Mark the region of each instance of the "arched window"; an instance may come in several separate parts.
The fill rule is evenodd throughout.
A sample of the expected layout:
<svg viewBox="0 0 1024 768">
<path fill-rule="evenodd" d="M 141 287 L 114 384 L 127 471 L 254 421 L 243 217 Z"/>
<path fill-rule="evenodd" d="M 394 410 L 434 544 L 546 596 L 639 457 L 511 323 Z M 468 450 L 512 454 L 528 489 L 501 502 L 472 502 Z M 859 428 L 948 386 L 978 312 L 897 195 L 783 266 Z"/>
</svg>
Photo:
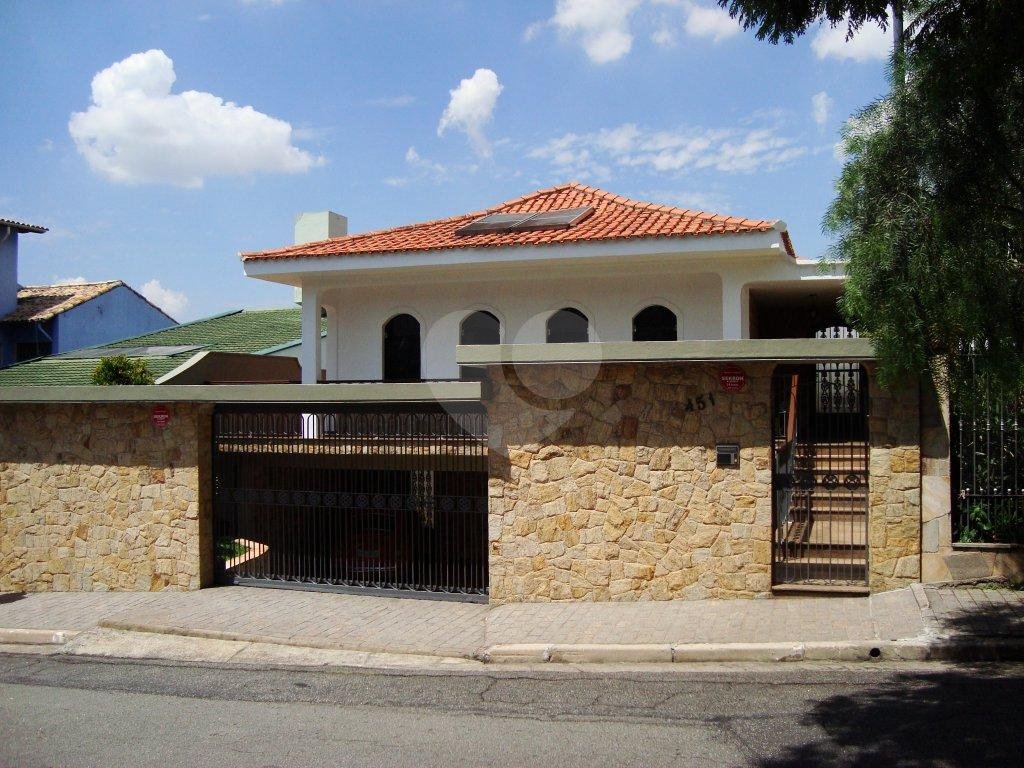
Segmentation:
<svg viewBox="0 0 1024 768">
<path fill-rule="evenodd" d="M 460 324 L 460 337 L 459 344 L 464 345 L 484 345 L 500 343 L 500 323 L 497 317 L 488 311 L 474 311 L 465 317 Z"/>
<path fill-rule="evenodd" d="M 420 324 L 413 316 L 406 314 L 399 314 L 388 320 L 384 327 L 383 338 L 383 378 L 385 382 L 419 381 L 421 377 L 420 370 L 421 363 L 420 342 Z"/>
<path fill-rule="evenodd" d="M 633 341 L 673 341 L 678 339 L 677 326 L 677 316 L 669 309 L 660 305 L 650 305 L 639 312 L 633 317 L 632 337 Z"/>
<path fill-rule="evenodd" d="M 589 341 L 589 321 L 586 315 L 574 308 L 562 308 L 553 313 L 547 320 L 546 329 L 546 339 L 548 343 L 561 343 L 584 342 Z"/>
</svg>

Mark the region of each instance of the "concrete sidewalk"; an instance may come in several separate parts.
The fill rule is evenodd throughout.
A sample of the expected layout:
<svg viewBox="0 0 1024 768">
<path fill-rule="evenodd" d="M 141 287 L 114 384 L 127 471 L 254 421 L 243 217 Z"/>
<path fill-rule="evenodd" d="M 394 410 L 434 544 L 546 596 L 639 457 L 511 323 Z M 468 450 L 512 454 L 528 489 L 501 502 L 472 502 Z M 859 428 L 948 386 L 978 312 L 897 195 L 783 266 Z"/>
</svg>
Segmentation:
<svg viewBox="0 0 1024 768">
<path fill-rule="evenodd" d="M 0 642 L 62 642 L 78 632 L 100 628 L 321 649 L 529 663 L 544 661 L 695 661 L 799 659 L 865 660 L 874 657 L 923 659 L 970 653 L 987 658 L 1024 646 L 1024 592 L 996 589 L 946 589 L 920 586 L 861 598 L 786 598 L 758 601 L 727 601 L 599 603 L 542 603 L 496 606 L 455 602 L 225 586 L 196 592 L 120 593 L 35 593 L 22 596 L 0 595 Z"/>
</svg>

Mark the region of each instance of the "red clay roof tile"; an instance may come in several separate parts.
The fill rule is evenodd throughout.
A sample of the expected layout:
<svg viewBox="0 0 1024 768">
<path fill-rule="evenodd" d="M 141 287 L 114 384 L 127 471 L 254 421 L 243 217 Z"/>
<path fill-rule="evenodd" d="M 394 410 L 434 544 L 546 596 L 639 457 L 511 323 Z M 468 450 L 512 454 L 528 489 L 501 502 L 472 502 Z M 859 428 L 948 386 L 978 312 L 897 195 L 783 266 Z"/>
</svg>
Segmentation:
<svg viewBox="0 0 1024 768">
<path fill-rule="evenodd" d="M 462 248 L 560 244 L 647 237 L 674 237 L 700 235 L 768 232 L 777 224 L 772 220 L 753 220 L 636 201 L 575 182 L 570 183 L 534 192 L 484 210 L 448 218 L 269 250 L 240 253 L 243 261 L 255 260 L 358 255 Z M 593 206 L 595 213 L 576 225 L 564 230 L 544 230 L 456 235 L 457 229 L 485 214 L 546 211 Z M 783 232 L 781 238 L 789 255 L 796 257 L 787 232 Z"/>
</svg>

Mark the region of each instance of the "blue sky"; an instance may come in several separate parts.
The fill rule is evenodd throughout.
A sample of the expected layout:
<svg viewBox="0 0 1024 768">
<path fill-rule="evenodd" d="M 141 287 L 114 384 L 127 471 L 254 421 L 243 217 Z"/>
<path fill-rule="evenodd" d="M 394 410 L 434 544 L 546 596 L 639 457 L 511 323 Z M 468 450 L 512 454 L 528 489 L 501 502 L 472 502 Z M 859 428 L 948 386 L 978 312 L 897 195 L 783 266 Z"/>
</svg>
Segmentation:
<svg viewBox="0 0 1024 768">
<path fill-rule="evenodd" d="M 20 281 L 29 284 L 75 279 L 124 279 L 185 320 L 236 307 L 283 306 L 292 299 L 288 289 L 243 277 L 236 253 L 290 243 L 295 212 L 329 209 L 348 215 L 350 233 L 476 210 L 572 178 L 640 199 L 757 218 L 784 218 L 800 255 L 818 258 L 829 245 L 820 225 L 840 167 L 834 147 L 844 119 L 885 92 L 885 35 L 872 28 L 845 42 L 844 30 L 817 29 L 790 47 L 759 42 L 717 11 L 711 0 L 519 0 L 510 3 L 458 1 L 196 0 L 84 3 L 7 0 L 0 6 L 0 141 L 0 215 L 49 226 L 52 232 L 21 238 Z"/>
</svg>

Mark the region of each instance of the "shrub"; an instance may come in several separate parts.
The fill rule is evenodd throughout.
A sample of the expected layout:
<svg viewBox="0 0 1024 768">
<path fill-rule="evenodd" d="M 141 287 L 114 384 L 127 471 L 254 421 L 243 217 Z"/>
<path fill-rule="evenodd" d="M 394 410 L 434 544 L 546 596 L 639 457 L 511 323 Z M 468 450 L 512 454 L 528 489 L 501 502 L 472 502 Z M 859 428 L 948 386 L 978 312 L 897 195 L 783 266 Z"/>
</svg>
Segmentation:
<svg viewBox="0 0 1024 768">
<path fill-rule="evenodd" d="M 102 358 L 92 373 L 92 382 L 97 385 L 137 385 L 154 384 L 155 380 L 145 361 L 140 359 L 131 359 L 123 355 Z"/>
</svg>

